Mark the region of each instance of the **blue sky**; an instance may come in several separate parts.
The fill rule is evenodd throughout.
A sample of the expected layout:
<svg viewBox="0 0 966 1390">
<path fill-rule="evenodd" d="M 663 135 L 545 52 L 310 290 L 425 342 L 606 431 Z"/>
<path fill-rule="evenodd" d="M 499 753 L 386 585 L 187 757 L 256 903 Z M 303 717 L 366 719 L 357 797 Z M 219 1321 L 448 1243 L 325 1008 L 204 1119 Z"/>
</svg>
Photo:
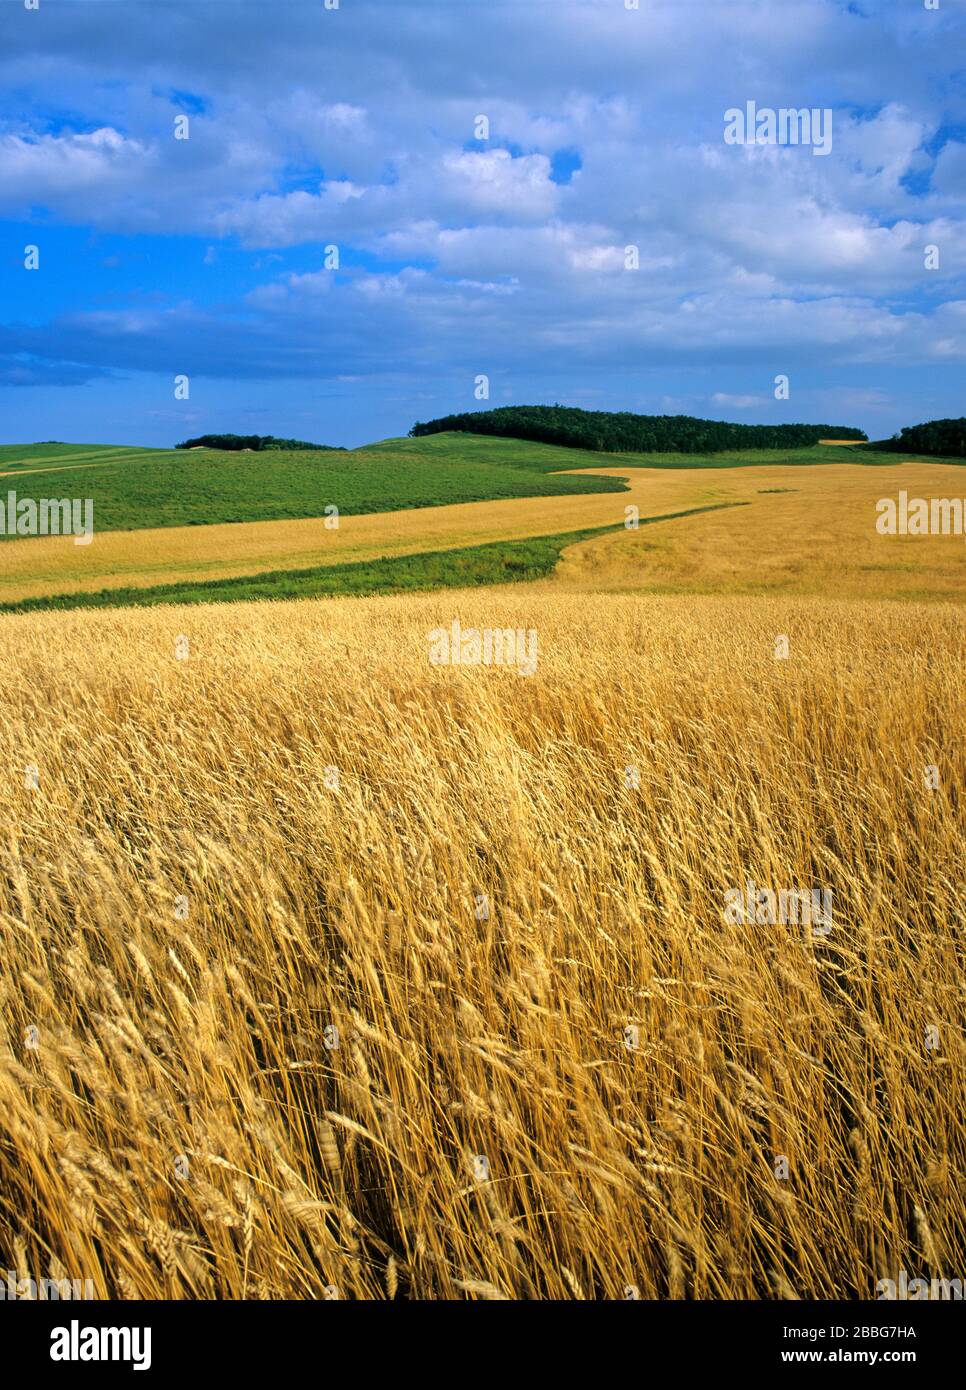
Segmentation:
<svg viewBox="0 0 966 1390">
<path fill-rule="evenodd" d="M 476 376 L 490 377 L 490 405 L 543 402 L 753 421 L 807 420 L 859 425 L 878 438 L 919 420 L 966 413 L 966 0 L 893 0 L 642 0 L 635 11 L 614 0 L 342 0 L 335 11 L 314 0 L 44 0 L 0 0 L 0 441 L 60 440 L 167 445 L 208 430 L 271 433 L 351 446 L 407 431 L 415 420 L 486 405 L 473 397 Z M 725 144 L 724 112 L 753 99 L 759 107 L 828 107 L 833 113 L 833 150 Z M 774 399 L 775 375 L 790 377 L 790 399 Z M 24 269 L 25 246 L 39 246 L 40 269 Z M 190 377 L 190 399 L 175 400 L 174 378 Z M 639 246 L 639 269 L 625 269 L 625 246 Z M 339 247 L 339 270 L 325 269 L 325 247 Z M 189 139 L 175 140 L 176 117 L 189 117 Z M 925 247 L 939 247 L 939 268 L 926 269 Z M 476 138 L 478 116 L 488 117 L 489 139 Z"/>
</svg>

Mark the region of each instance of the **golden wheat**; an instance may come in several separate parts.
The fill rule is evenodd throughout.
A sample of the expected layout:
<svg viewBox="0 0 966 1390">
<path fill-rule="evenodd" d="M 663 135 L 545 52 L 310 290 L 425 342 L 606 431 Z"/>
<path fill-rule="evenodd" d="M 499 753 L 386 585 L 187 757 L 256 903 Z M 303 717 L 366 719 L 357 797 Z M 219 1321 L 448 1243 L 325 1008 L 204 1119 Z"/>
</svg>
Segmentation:
<svg viewBox="0 0 966 1390">
<path fill-rule="evenodd" d="M 90 1278 L 99 1297 L 372 1298 L 874 1297 L 877 1278 L 964 1274 L 963 1141 L 963 621 L 952 607 L 758 599 L 581 597 L 507 589 L 420 597 L 6 618 L 2 626 L 0 748 L 8 779 L 0 835 L 0 1261 L 19 1276 Z M 536 629 L 538 671 L 430 665 L 427 633 L 457 617 L 465 626 Z M 762 886 L 828 885 L 835 894 L 832 932 L 728 921 L 723 893 L 749 879 Z"/>
</svg>

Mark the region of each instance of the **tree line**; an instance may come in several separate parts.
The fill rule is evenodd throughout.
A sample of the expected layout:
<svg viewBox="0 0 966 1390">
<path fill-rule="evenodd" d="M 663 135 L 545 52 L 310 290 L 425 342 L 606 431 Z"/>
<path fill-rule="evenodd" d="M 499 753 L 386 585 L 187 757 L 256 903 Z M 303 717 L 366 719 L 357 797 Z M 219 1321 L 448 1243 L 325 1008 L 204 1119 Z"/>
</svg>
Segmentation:
<svg viewBox="0 0 966 1390">
<path fill-rule="evenodd" d="M 684 415 L 664 416 L 639 415 L 628 412 L 603 412 L 555 405 L 551 406 L 515 406 L 453 415 L 415 424 L 409 434 L 415 438 L 449 430 L 510 437 L 594 451 L 710 453 L 734 449 L 808 447 L 825 438 L 867 440 L 867 434 L 856 428 L 821 424 L 748 425 L 705 420 Z"/>
<path fill-rule="evenodd" d="M 905 428 L 888 440 L 877 442 L 873 447 L 886 451 L 966 458 L 966 417 L 936 420 Z"/>
<path fill-rule="evenodd" d="M 206 448 L 234 451 L 246 450 L 259 451 L 300 450 L 335 450 L 342 446 L 329 446 L 292 439 L 253 435 L 245 436 L 229 434 L 208 434 L 183 441 L 175 446 L 179 449 Z"/>
</svg>

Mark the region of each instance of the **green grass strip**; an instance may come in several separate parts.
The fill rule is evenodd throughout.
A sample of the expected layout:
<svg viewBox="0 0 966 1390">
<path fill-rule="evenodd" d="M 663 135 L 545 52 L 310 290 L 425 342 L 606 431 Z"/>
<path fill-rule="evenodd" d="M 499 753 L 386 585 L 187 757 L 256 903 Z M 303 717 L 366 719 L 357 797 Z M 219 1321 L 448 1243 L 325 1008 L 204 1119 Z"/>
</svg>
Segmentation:
<svg viewBox="0 0 966 1390">
<path fill-rule="evenodd" d="M 623 529 L 623 523 L 515 541 L 502 541 L 468 548 L 421 553 L 298 570 L 284 570 L 206 581 L 186 581 L 144 588 L 116 588 L 90 592 L 36 597 L 0 604 L 0 613 L 23 613 L 44 611 L 273 600 L 277 601 L 324 596 L 366 596 L 520 582 L 544 577 L 553 571 L 564 548 L 597 535 Z M 730 501 L 639 520 L 640 526 L 748 503 Z"/>
</svg>

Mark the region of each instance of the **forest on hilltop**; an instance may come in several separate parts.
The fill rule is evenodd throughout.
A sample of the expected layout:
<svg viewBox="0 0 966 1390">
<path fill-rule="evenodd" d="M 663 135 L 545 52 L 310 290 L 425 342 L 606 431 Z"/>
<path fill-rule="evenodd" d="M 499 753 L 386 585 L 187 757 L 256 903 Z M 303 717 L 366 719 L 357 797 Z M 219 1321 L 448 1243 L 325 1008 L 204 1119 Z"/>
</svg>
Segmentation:
<svg viewBox="0 0 966 1390">
<path fill-rule="evenodd" d="M 966 416 L 932 421 L 903 429 L 889 440 L 877 442 L 874 447 L 883 451 L 902 452 L 950 457 L 966 457 Z"/>
<path fill-rule="evenodd" d="M 452 415 L 414 425 L 409 434 L 416 437 L 447 431 L 458 431 L 518 438 L 593 451 L 711 453 L 728 450 L 812 446 L 827 438 L 866 441 L 866 433 L 853 427 L 820 424 L 746 425 L 700 419 L 684 415 L 654 416 L 620 412 L 587 411 L 576 407 L 552 406 L 518 406 Z"/>
<path fill-rule="evenodd" d="M 336 450 L 342 447 L 316 444 L 298 440 L 254 435 L 244 436 L 229 434 L 208 434 L 183 441 L 174 447 L 181 449 L 206 448 L 233 451 L 249 450 L 253 451 Z"/>
</svg>

